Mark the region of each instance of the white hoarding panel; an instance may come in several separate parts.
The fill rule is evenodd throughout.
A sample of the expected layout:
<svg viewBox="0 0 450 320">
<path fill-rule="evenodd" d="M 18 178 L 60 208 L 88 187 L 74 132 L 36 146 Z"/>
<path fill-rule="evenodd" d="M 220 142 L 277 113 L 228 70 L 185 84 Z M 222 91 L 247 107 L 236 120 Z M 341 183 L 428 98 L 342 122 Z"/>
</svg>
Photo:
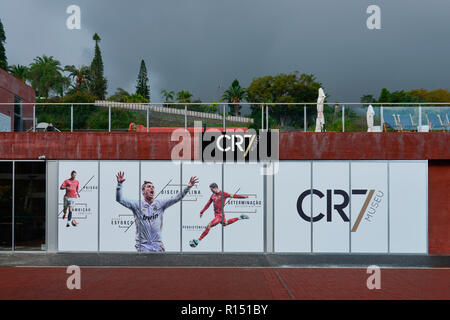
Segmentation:
<svg viewBox="0 0 450 320">
<path fill-rule="evenodd" d="M 136 252 L 135 244 L 136 242 L 136 225 L 134 219 L 133 212 L 118 202 L 116 194 L 118 185 L 116 176 L 119 172 L 123 172 L 125 180 L 122 184 L 122 189 L 123 197 L 127 199 L 139 200 L 140 189 L 139 172 L 139 161 L 102 161 L 100 164 L 100 251 Z"/>
<path fill-rule="evenodd" d="M 349 162 L 345 162 L 335 161 L 331 162 L 327 161 L 315 161 L 313 164 L 313 252 L 349 252 L 349 216 L 350 212 L 349 207 Z"/>
<path fill-rule="evenodd" d="M 8 116 L 2 113 L 0 113 L 0 132 L 10 132 L 11 130 L 11 118 Z"/>
<path fill-rule="evenodd" d="M 352 190 L 351 201 L 351 252 L 364 253 L 388 253 L 388 213 L 387 162 L 351 161 L 351 186 Z"/>
<path fill-rule="evenodd" d="M 224 166 L 224 192 L 231 195 L 232 197 L 225 199 L 224 212 L 227 225 L 224 228 L 224 252 L 264 252 L 264 237 L 263 184 L 264 177 L 261 173 L 262 164 L 242 163 L 226 163 Z"/>
<path fill-rule="evenodd" d="M 199 182 L 182 201 L 182 251 L 193 252 L 222 252 L 222 225 L 216 222 L 220 219 L 216 218 L 215 211 L 221 210 L 221 206 L 217 207 L 220 201 L 214 197 L 215 201 L 209 202 L 213 194 L 209 186 L 213 183 L 217 184 L 220 190 L 222 186 L 222 165 L 214 163 L 199 163 L 183 162 L 182 167 L 182 176 L 183 188 L 188 182 L 191 176 L 196 176 L 199 180 Z M 190 242 L 197 239 L 198 243 L 197 247 L 191 247 Z M 207 232 L 206 228 L 211 221 L 213 225 Z M 201 217 L 199 213 L 204 210 Z M 204 207 L 209 204 L 207 208 Z"/>
<path fill-rule="evenodd" d="M 154 186 L 155 201 L 158 200 L 164 201 L 177 196 L 180 192 L 180 176 L 181 172 L 180 168 L 180 164 L 170 161 L 141 161 L 141 186 L 146 181 L 152 182 Z M 180 219 L 181 205 L 181 201 L 178 201 L 163 211 L 163 216 L 161 220 L 160 229 L 162 241 L 166 252 L 180 252 L 180 236 L 181 224 Z M 184 181 L 183 189 L 186 185 L 187 181 Z"/>
<path fill-rule="evenodd" d="M 311 162 L 295 161 L 281 161 L 279 164 L 279 170 L 274 176 L 274 248 L 275 252 L 311 252 L 311 224 L 310 220 L 311 212 Z"/>
<path fill-rule="evenodd" d="M 389 196 L 390 210 L 389 214 L 390 218 L 390 253 L 427 253 L 427 173 L 428 167 L 426 162 L 395 162 L 389 163 L 389 188 L 390 192 Z"/>
<path fill-rule="evenodd" d="M 58 251 L 98 251 L 98 162 L 94 161 L 59 161 L 59 170 L 58 187 L 65 187 L 64 190 L 59 189 L 58 204 Z M 76 175 L 75 179 L 71 180 L 71 175 L 72 171 L 76 171 Z M 74 208 L 69 222 L 69 215 L 70 207 Z M 76 191 L 77 180 L 78 186 L 79 198 Z M 66 214 L 64 218 L 64 207 L 66 207 Z"/>
</svg>

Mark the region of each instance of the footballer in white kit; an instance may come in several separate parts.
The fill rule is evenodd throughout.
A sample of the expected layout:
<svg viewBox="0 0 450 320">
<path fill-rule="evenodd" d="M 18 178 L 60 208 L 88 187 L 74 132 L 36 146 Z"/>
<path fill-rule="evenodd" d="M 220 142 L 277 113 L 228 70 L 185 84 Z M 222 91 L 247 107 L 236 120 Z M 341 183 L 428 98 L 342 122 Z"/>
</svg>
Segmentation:
<svg viewBox="0 0 450 320">
<path fill-rule="evenodd" d="M 136 248 L 138 252 L 164 252 L 165 250 L 161 235 L 163 223 L 163 217 L 165 209 L 180 201 L 198 181 L 198 177 L 191 177 L 187 186 L 182 192 L 167 200 L 155 200 L 155 188 L 152 182 L 145 180 L 141 188 L 143 199 L 139 205 L 139 200 L 130 200 L 123 197 L 122 192 L 123 184 L 125 180 L 124 176 L 124 172 L 120 172 L 116 175 L 117 179 L 116 201 L 132 211 L 135 219 L 136 231 Z"/>
</svg>

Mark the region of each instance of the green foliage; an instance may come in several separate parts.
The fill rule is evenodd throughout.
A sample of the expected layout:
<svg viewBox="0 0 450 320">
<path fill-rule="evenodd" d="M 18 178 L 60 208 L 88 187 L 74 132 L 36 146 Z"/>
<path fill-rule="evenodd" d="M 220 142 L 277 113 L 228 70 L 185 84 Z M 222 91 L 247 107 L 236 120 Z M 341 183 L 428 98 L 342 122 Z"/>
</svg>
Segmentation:
<svg viewBox="0 0 450 320">
<path fill-rule="evenodd" d="M 131 122 L 138 124 L 146 124 L 146 114 L 144 113 L 115 108 L 112 108 L 111 113 L 111 127 L 116 129 L 120 129 L 127 130 Z M 108 128 L 108 121 L 109 117 L 107 108 L 102 108 L 93 113 L 88 119 L 86 123 L 88 128 L 93 129 L 104 129 Z"/>
<path fill-rule="evenodd" d="M 376 101 L 375 97 L 371 94 L 366 94 L 362 96 L 360 100 L 361 103 L 375 103 Z"/>
<path fill-rule="evenodd" d="M 384 106 L 388 106 L 392 103 L 403 103 L 407 104 L 409 103 L 442 102 L 446 102 L 450 101 L 450 91 L 445 89 L 428 90 L 424 89 L 415 89 L 408 91 L 401 90 L 390 92 L 388 89 L 384 88 L 381 91 L 378 99 L 376 99 L 371 95 L 364 95 L 361 98 L 361 102 L 373 103 L 371 102 L 383 103 Z M 370 101 L 367 101 L 368 97 L 371 97 Z"/>
<path fill-rule="evenodd" d="M 89 91 L 89 87 L 88 83 L 90 79 L 90 68 L 84 65 L 79 68 L 78 68 L 73 65 L 68 65 L 64 67 L 64 71 L 69 73 L 69 78 L 75 80 L 75 85 L 74 87 L 75 91 Z"/>
<path fill-rule="evenodd" d="M 119 102 L 127 102 L 128 99 L 130 95 L 127 91 L 121 88 L 117 88 L 115 93 L 107 99 L 110 101 Z"/>
<path fill-rule="evenodd" d="M 182 90 L 177 93 L 177 101 L 180 103 L 191 103 L 192 101 L 193 94 L 191 93 L 187 90 Z"/>
<path fill-rule="evenodd" d="M 47 102 L 60 103 L 74 104 L 74 128 L 79 129 L 88 129 L 88 119 L 99 110 L 94 105 L 76 105 L 76 103 L 95 103 L 96 97 L 86 92 L 74 92 L 73 94 L 69 94 L 61 98 L 52 98 L 47 100 Z M 56 128 L 62 131 L 65 130 L 70 130 L 70 105 L 61 106 L 63 105 L 41 105 L 36 107 L 36 115 L 39 122 L 45 122 L 54 124 Z"/>
<path fill-rule="evenodd" d="M 230 87 L 225 91 L 222 97 L 225 101 L 226 101 L 233 104 L 234 112 L 234 116 L 239 116 L 240 111 L 241 107 L 239 103 L 243 100 L 247 98 L 247 93 L 245 89 L 240 86 L 239 82 L 236 78 L 232 83 Z"/>
<path fill-rule="evenodd" d="M 261 120 L 262 108 L 259 108 L 255 107 L 255 109 L 252 113 L 252 117 L 254 121 L 254 122 L 249 124 L 249 128 L 257 130 L 262 129 L 261 126 Z M 282 130 L 281 126 L 279 124 L 276 120 L 276 119 L 270 116 L 269 117 L 269 128 Z M 266 125 L 266 120 L 264 117 L 264 128 Z"/>
<path fill-rule="evenodd" d="M 149 81 L 147 73 L 147 69 L 144 60 L 142 60 L 141 63 L 140 70 L 138 76 L 136 90 L 136 95 L 139 95 L 143 97 L 148 100 L 150 100 L 150 89 L 148 83 Z"/>
<path fill-rule="evenodd" d="M 408 92 L 411 95 L 417 98 L 422 101 L 431 102 L 449 102 L 450 100 L 450 91 L 445 89 L 428 90 L 424 89 L 416 89 Z"/>
<path fill-rule="evenodd" d="M 410 102 L 414 103 L 419 102 L 423 102 L 419 97 L 415 96 L 410 93 L 403 90 L 390 92 L 385 88 L 383 88 L 380 94 L 380 96 L 377 102 L 382 103 L 390 103 L 388 102 L 397 103 L 406 103 Z"/>
<path fill-rule="evenodd" d="M 90 68 L 89 86 L 91 90 L 92 94 L 94 94 L 98 99 L 103 100 L 105 99 L 107 88 L 107 81 L 104 75 L 104 67 L 100 48 L 98 44 L 101 40 L 97 33 L 95 33 L 93 39 L 96 42 L 95 47 L 95 54 L 92 62 Z"/>
<path fill-rule="evenodd" d="M 18 65 L 13 65 L 8 67 L 8 69 L 9 73 L 20 80 L 25 83 L 28 78 L 29 74 L 29 69 L 27 66 L 16 64 Z"/>
<path fill-rule="evenodd" d="M 86 92 L 80 91 L 81 92 L 76 92 L 72 94 L 69 94 L 59 100 L 61 101 L 59 102 L 71 104 L 72 103 L 94 103 L 96 100 L 96 96 Z"/>
<path fill-rule="evenodd" d="M 38 97 L 43 97 L 48 98 L 51 92 L 53 92 L 61 95 L 63 93 L 64 89 L 67 84 L 67 79 L 63 76 L 60 62 L 51 56 L 49 57 L 44 55 L 41 57 L 36 57 L 33 63 L 31 63 L 28 74 L 29 78 L 31 82 L 31 86 L 35 89 Z"/>
<path fill-rule="evenodd" d="M 7 70 L 8 65 L 7 61 L 6 52 L 4 45 L 4 44 L 6 41 L 6 37 L 3 25 L 0 18 L 0 68 Z"/>
<path fill-rule="evenodd" d="M 173 91 L 167 91 L 166 89 L 162 89 L 161 92 L 161 94 L 163 98 L 167 105 L 165 106 L 169 107 L 169 103 L 173 101 L 175 94 L 175 92 Z"/>
<path fill-rule="evenodd" d="M 309 102 L 316 102 L 319 88 L 321 87 L 321 83 L 317 82 L 314 76 L 309 74 L 301 74 L 296 72 L 289 74 L 281 74 L 274 76 L 270 75 L 254 79 L 247 89 L 248 99 L 250 101 L 282 103 Z M 281 127 L 297 127 L 303 125 L 303 106 L 293 105 L 277 105 L 275 106 L 269 106 L 269 111 L 270 117 L 275 119 L 277 125 Z M 252 112 L 252 117 L 256 117 L 261 108 L 260 105 L 251 106 Z M 308 112 L 308 123 L 315 116 Z"/>
<path fill-rule="evenodd" d="M 213 100 L 209 105 L 202 105 L 202 112 L 211 113 L 216 113 L 218 112 L 219 104 L 217 101 Z"/>
<path fill-rule="evenodd" d="M 119 102 L 126 103 L 147 103 L 150 101 L 139 94 L 135 94 L 131 95 L 125 90 L 121 88 L 118 88 L 115 93 L 115 94 L 108 98 L 109 101 Z"/>
</svg>

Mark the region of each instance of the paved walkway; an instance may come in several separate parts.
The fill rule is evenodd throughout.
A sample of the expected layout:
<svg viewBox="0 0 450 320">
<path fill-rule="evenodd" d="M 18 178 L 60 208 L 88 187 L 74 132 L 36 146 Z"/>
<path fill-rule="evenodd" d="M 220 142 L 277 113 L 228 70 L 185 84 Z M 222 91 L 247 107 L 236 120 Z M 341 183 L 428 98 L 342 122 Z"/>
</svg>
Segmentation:
<svg viewBox="0 0 450 320">
<path fill-rule="evenodd" d="M 450 299 L 450 268 L 407 269 L 391 268 L 381 269 L 381 290 L 369 290 L 366 285 L 368 276 L 365 268 L 277 268 L 265 267 L 261 268 L 235 267 L 229 268 L 195 267 L 81 267 L 81 290 L 68 290 L 66 284 L 67 279 L 70 275 L 66 273 L 66 267 L 0 267 L 0 299 L 57 299 L 61 300 L 82 299 L 168 299 L 173 300 L 220 299 L 265 300 L 280 299 L 284 300 L 301 299 Z"/>
</svg>

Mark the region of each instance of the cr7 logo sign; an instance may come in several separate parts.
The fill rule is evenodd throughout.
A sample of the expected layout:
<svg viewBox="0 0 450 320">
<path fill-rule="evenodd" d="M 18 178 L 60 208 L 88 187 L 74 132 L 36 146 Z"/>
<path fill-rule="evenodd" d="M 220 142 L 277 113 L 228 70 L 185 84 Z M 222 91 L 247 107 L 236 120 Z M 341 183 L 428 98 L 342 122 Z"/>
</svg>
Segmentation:
<svg viewBox="0 0 450 320">
<path fill-rule="evenodd" d="M 350 222 L 349 218 L 344 210 L 349 206 L 350 199 L 349 195 L 345 190 L 337 189 L 332 190 L 330 189 L 326 190 L 326 195 L 322 191 L 315 189 L 305 191 L 297 198 L 297 211 L 301 218 L 308 222 L 316 222 L 321 220 L 325 217 L 324 213 L 320 212 L 317 214 L 309 216 L 303 210 L 302 205 L 307 197 L 312 195 L 321 199 L 325 197 L 325 200 L 327 205 L 326 214 L 326 221 L 331 223 L 332 219 L 333 210 L 336 211 L 344 222 Z M 352 190 L 352 195 L 358 195 L 363 196 L 367 195 L 355 223 L 352 228 L 352 232 L 356 232 L 361 221 L 366 213 L 365 218 L 370 223 L 384 197 L 384 192 L 378 190 L 375 195 L 375 190 L 359 189 Z M 339 196 L 342 200 L 339 202 L 335 202 L 335 196 Z"/>
</svg>

